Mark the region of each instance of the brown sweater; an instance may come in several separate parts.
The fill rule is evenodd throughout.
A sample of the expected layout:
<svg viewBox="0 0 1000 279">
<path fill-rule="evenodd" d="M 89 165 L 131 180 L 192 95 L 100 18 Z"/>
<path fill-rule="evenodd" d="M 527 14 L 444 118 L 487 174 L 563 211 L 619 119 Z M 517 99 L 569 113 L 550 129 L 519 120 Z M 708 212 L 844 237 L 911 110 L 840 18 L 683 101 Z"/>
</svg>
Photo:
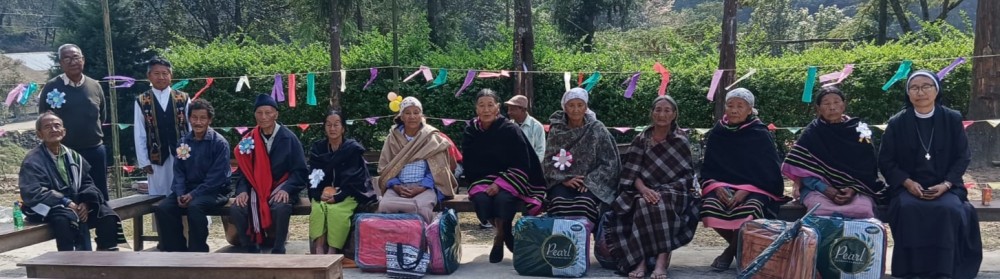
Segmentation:
<svg viewBox="0 0 1000 279">
<path fill-rule="evenodd" d="M 66 134 L 62 142 L 66 146 L 74 150 L 80 150 L 92 148 L 101 145 L 103 136 L 102 124 L 107 119 L 106 102 L 103 89 L 97 81 L 86 76 L 83 77 L 83 84 L 79 87 L 73 87 L 64 83 L 63 79 L 57 76 L 46 83 L 39 95 L 39 114 L 51 110 L 62 119 L 66 130 Z M 46 102 L 47 94 L 56 89 L 65 94 L 65 102 L 61 108 L 53 108 Z"/>
</svg>

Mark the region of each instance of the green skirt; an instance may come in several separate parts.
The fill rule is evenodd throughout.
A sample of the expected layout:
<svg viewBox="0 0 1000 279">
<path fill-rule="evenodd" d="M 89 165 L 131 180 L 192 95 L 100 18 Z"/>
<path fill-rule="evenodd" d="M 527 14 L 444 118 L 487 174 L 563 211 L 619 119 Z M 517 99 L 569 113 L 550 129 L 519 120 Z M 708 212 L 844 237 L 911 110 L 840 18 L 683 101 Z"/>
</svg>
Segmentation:
<svg viewBox="0 0 1000 279">
<path fill-rule="evenodd" d="M 312 207 L 310 215 L 309 236 L 310 240 L 315 240 L 320 237 L 326 235 L 327 245 L 338 249 L 342 249 L 350 232 L 351 224 L 351 217 L 358 204 L 353 197 L 349 197 L 344 200 L 336 203 L 330 204 L 325 202 L 315 201 L 311 202 Z"/>
</svg>

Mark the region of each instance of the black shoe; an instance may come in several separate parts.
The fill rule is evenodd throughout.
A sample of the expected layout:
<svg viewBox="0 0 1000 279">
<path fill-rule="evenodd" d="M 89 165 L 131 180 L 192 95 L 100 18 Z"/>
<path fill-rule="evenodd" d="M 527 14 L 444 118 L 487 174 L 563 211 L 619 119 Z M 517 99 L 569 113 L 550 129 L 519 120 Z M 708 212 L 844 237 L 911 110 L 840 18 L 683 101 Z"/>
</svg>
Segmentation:
<svg viewBox="0 0 1000 279">
<path fill-rule="evenodd" d="M 504 257 L 504 246 L 502 245 L 494 245 L 490 254 L 489 259 L 490 263 L 498 263 L 502 261 Z"/>
<path fill-rule="evenodd" d="M 257 254 L 261 253 L 261 250 L 259 246 L 257 245 L 251 245 L 246 248 L 248 254 L 249 253 L 253 254 Z"/>
<path fill-rule="evenodd" d="M 271 254 L 286 254 L 286 251 L 284 247 L 280 247 L 282 248 L 273 248 L 271 252 Z"/>
</svg>

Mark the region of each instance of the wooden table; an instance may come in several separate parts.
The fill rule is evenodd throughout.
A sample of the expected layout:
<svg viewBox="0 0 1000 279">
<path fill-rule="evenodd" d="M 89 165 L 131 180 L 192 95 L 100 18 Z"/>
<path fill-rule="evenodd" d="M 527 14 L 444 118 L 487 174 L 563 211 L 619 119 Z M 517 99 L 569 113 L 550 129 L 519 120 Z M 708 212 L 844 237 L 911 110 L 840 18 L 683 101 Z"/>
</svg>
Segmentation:
<svg viewBox="0 0 1000 279">
<path fill-rule="evenodd" d="M 342 278 L 342 255 L 286 255 L 252 254 L 200 253 L 125 252 L 50 252 L 18 264 L 26 268 L 28 278 L 140 278 L 144 279 L 205 278 L 243 278 L 338 279 Z"/>
</svg>

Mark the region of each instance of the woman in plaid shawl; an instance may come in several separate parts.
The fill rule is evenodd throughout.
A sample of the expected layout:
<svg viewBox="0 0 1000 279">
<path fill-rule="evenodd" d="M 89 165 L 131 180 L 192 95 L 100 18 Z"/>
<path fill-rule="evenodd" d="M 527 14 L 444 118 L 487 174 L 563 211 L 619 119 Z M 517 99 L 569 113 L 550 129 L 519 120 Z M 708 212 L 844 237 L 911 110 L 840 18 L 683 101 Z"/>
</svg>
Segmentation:
<svg viewBox="0 0 1000 279">
<path fill-rule="evenodd" d="M 656 263 L 650 278 L 666 278 L 671 251 L 687 244 L 692 240 L 699 220 L 698 215 L 697 196 L 694 188 L 692 156 L 688 140 L 684 132 L 676 127 L 677 107 L 675 100 L 668 96 L 660 96 L 653 101 L 651 114 L 652 126 L 636 136 L 627 150 L 622 156 L 623 164 L 619 186 L 620 193 L 611 206 L 613 216 L 607 220 L 610 228 L 608 232 L 609 247 L 614 258 L 618 259 L 619 270 L 627 272 L 630 278 L 644 278 L 647 270 L 646 259 L 656 257 Z"/>
</svg>

